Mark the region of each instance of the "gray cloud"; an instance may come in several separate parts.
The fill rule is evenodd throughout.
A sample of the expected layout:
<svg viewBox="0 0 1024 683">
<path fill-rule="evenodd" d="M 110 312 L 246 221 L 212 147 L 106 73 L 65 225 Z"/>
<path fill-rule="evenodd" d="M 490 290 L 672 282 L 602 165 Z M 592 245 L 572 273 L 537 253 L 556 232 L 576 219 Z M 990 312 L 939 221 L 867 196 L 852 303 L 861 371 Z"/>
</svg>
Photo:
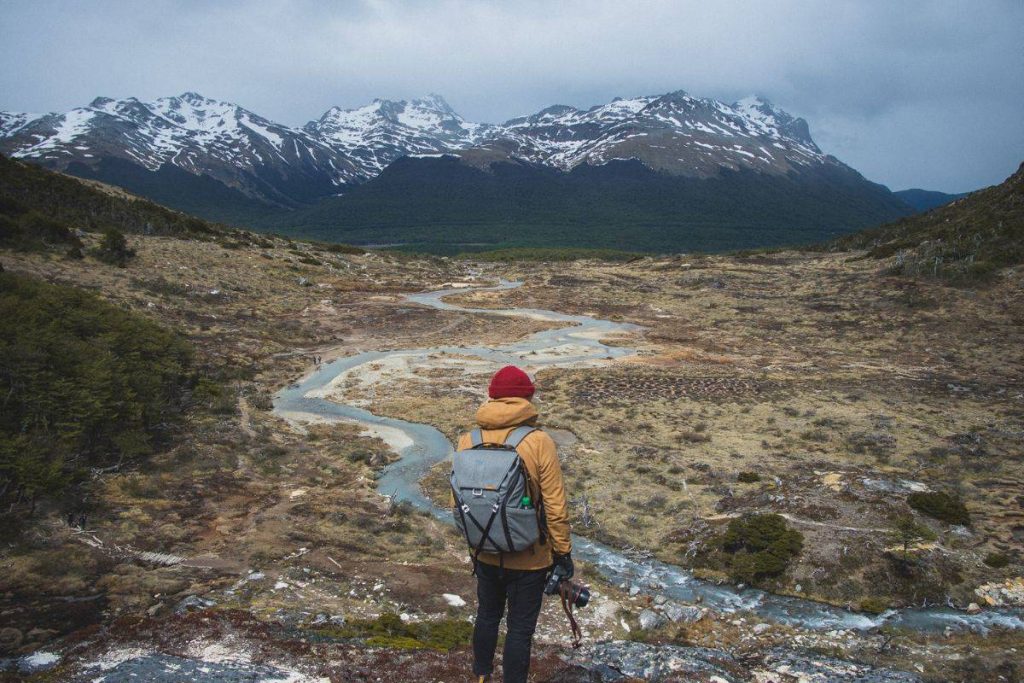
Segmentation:
<svg viewBox="0 0 1024 683">
<path fill-rule="evenodd" d="M 460 0 L 334 2 L 267 0 L 210 3 L 197 0 L 102 1 L 7 0 L 0 5 L 0 108 L 33 111 L 62 110 L 89 102 L 95 95 L 155 97 L 191 90 L 235 102 L 283 123 L 302 124 L 333 105 L 358 106 L 375 97 L 406 98 L 437 91 L 469 120 L 499 121 L 555 103 L 589 106 L 615 97 L 680 90 L 729 101 L 755 92 L 808 119 L 819 145 L 873 179 L 896 188 L 917 186 L 956 192 L 1002 181 L 1024 158 L 1024 4 L 1018 1 L 764 0 L 757 2 L 650 1 L 634 2 L 587 0 L 493 2 Z"/>
</svg>

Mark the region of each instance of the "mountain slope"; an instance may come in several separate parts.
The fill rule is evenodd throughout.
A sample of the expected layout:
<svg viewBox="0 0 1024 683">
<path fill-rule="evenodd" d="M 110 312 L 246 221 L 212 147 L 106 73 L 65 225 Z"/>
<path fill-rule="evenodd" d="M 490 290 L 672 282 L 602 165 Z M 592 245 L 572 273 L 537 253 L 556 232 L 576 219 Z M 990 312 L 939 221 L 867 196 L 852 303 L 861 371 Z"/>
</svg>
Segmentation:
<svg viewBox="0 0 1024 683">
<path fill-rule="evenodd" d="M 937 191 L 932 191 L 915 188 L 893 192 L 893 194 L 919 212 L 927 211 L 949 203 L 966 196 L 970 193 L 949 194 Z"/>
<path fill-rule="evenodd" d="M 718 177 L 706 179 L 676 176 L 652 170 L 636 160 L 615 160 L 599 166 L 579 165 L 567 172 L 524 162 L 496 161 L 485 170 L 466 164 L 453 155 L 439 158 L 406 158 L 396 161 L 377 178 L 308 210 L 291 213 L 272 224 L 276 230 L 319 239 L 359 243 L 398 244 L 441 253 L 453 253 L 471 248 L 509 246 L 584 246 L 660 252 L 696 250 L 709 251 L 814 242 L 906 212 L 884 187 L 869 183 L 850 169 L 832 165 L 812 174 L 766 175 L 749 170 L 723 171 Z"/>
<path fill-rule="evenodd" d="M 35 213 L 69 228 L 98 232 L 112 227 L 124 232 L 154 235 L 198 236 L 206 239 L 224 234 L 222 227 L 127 194 L 116 188 L 103 186 L 43 169 L 31 164 L 7 158 L 0 154 L 0 215 L 14 219 L 29 213 Z"/>
<path fill-rule="evenodd" d="M 977 191 L 940 208 L 838 239 L 830 247 L 834 249 L 868 249 L 871 257 L 881 258 L 898 255 L 896 271 L 913 275 L 928 275 L 967 280 L 988 276 L 1001 267 L 1024 263 L 1024 163 L 1002 184 Z"/>
</svg>

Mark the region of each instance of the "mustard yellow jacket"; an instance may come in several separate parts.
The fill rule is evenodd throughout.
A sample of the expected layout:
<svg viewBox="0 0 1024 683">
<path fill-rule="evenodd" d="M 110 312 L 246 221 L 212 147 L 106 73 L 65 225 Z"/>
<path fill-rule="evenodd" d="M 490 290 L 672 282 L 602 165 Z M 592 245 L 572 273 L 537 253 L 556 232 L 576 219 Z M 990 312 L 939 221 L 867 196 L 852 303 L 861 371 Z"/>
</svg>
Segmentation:
<svg viewBox="0 0 1024 683">
<path fill-rule="evenodd" d="M 501 559 L 504 567 L 511 569 L 529 570 L 548 568 L 552 563 L 552 553 L 565 554 L 571 552 L 570 526 L 568 520 L 568 511 L 562 475 L 555 444 L 549 435 L 541 431 L 534 431 L 525 438 L 517 449 L 528 474 L 532 499 L 542 500 L 547 524 L 546 543 L 539 541 L 529 548 L 515 553 L 505 553 Z M 501 443 L 512 429 L 520 425 L 536 423 L 538 412 L 531 402 L 523 398 L 512 397 L 488 400 L 476 412 L 476 422 L 483 431 L 483 441 Z M 481 553 L 479 560 L 492 565 L 499 565 L 499 554 Z M 463 450 L 471 447 L 471 435 L 465 432 L 460 438 L 456 449 Z"/>
</svg>

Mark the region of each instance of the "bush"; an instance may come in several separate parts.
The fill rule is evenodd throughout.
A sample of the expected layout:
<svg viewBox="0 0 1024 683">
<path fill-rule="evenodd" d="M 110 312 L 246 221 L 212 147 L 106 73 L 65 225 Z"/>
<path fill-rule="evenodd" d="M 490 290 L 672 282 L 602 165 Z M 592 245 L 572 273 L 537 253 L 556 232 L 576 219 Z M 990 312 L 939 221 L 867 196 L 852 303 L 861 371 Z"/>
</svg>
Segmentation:
<svg viewBox="0 0 1024 683">
<path fill-rule="evenodd" d="M 470 643 L 473 627 L 471 622 L 453 619 L 408 623 L 402 621 L 398 614 L 386 613 L 375 619 L 360 619 L 352 620 L 340 627 L 318 630 L 319 635 L 348 640 L 364 640 L 368 646 L 373 646 L 406 649 L 421 649 L 450 650 Z"/>
<path fill-rule="evenodd" d="M 889 601 L 883 598 L 874 596 L 864 598 L 859 602 L 859 610 L 872 614 L 881 614 L 888 610 L 890 606 Z"/>
<path fill-rule="evenodd" d="M 983 561 L 988 566 L 994 568 L 1003 568 L 1009 565 L 1010 558 L 1006 553 L 993 552 L 987 554 Z"/>
<path fill-rule="evenodd" d="M 755 472 L 746 471 L 740 472 L 737 476 L 737 481 L 741 483 L 752 483 L 759 482 L 761 479 L 760 475 Z"/>
<path fill-rule="evenodd" d="M 784 518 L 777 514 L 752 514 L 731 520 L 725 532 L 718 538 L 718 544 L 726 555 L 725 564 L 726 571 L 736 580 L 750 583 L 782 574 L 788 566 L 790 560 L 802 551 L 803 536 L 797 531 L 789 528 Z"/>
<path fill-rule="evenodd" d="M 346 244 L 331 243 L 319 245 L 322 249 L 332 253 L 348 254 L 353 255 L 361 255 L 367 253 L 366 249 Z"/>
<path fill-rule="evenodd" d="M 970 518 L 968 510 L 960 499 L 943 492 L 919 492 L 908 495 L 907 502 L 910 507 L 928 516 L 952 525 L 970 525 Z"/>
<path fill-rule="evenodd" d="M 33 502 L 40 495 L 57 495 L 83 476 L 88 467 L 101 467 L 150 454 L 183 413 L 192 354 L 189 346 L 182 339 L 151 321 L 111 305 L 84 291 L 0 272 L 0 370 L 5 397 L 0 416 L 0 495 Z"/>
<path fill-rule="evenodd" d="M 73 249 L 80 248 L 82 243 L 73 232 L 65 225 L 36 211 L 29 211 L 10 215 L 0 214 L 0 245 L 11 247 L 20 250 L 39 250 L 58 245 L 66 245 Z"/>
<path fill-rule="evenodd" d="M 111 228 L 106 231 L 98 248 L 94 251 L 94 255 L 101 261 L 120 267 L 126 267 L 128 260 L 135 256 L 135 251 L 129 248 L 124 234 L 115 229 Z"/>
</svg>

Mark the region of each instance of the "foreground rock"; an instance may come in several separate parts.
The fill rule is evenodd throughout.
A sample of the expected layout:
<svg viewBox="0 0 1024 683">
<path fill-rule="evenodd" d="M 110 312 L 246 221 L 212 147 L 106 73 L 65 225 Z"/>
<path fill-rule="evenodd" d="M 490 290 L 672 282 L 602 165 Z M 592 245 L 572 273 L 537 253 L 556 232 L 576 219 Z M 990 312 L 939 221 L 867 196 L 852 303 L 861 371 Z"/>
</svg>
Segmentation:
<svg viewBox="0 0 1024 683">
<path fill-rule="evenodd" d="M 917 683 L 922 680 L 916 674 L 876 668 L 806 652 L 774 648 L 756 661 L 739 660 L 723 650 L 619 641 L 584 647 L 565 660 L 590 674 L 585 680 L 600 683 L 639 679 L 652 682 L 684 681 L 691 682 L 738 683 L 750 681 L 761 683 L 846 683 Z"/>
</svg>

